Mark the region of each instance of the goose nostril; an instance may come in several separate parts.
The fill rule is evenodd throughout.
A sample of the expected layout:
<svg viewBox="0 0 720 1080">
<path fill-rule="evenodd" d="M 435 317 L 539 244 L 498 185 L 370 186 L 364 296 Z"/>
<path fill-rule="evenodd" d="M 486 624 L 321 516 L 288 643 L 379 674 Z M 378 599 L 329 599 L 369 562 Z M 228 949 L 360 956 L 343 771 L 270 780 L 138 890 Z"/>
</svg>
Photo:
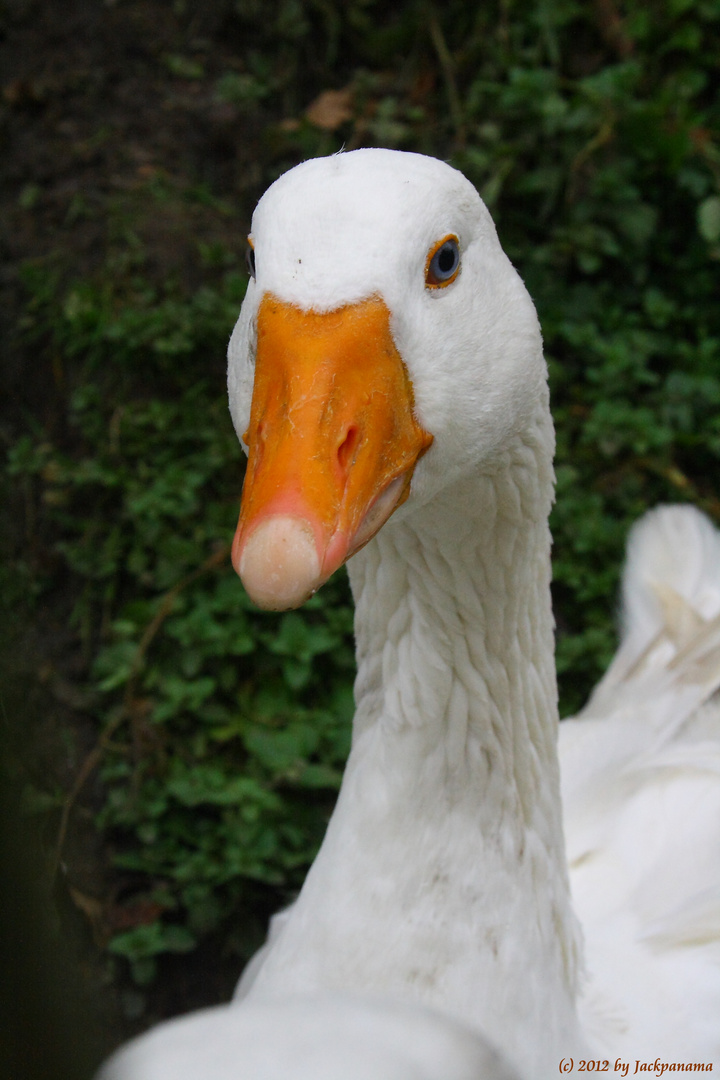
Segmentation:
<svg viewBox="0 0 720 1080">
<path fill-rule="evenodd" d="M 264 425 L 260 421 L 251 437 L 250 428 L 243 436 L 243 440 L 248 447 L 248 452 L 253 474 L 256 474 L 260 468 L 264 457 L 265 447 L 265 436 Z"/>
<path fill-rule="evenodd" d="M 258 448 L 265 442 L 265 432 L 263 423 L 261 420 L 256 427 L 254 432 L 252 434 L 250 426 L 241 436 L 242 441 L 246 446 L 251 447 L 254 443 Z"/>
<path fill-rule="evenodd" d="M 345 473 L 353 462 L 360 437 L 359 429 L 352 425 L 347 432 L 345 438 L 338 448 L 337 455 L 338 462 L 342 471 Z"/>
</svg>

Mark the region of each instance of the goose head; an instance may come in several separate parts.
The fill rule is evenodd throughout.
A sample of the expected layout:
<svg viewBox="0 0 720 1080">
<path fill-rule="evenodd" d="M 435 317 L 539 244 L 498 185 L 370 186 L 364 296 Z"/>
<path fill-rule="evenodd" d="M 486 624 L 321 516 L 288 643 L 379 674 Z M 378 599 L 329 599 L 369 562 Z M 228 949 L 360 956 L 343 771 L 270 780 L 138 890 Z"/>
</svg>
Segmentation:
<svg viewBox="0 0 720 1080">
<path fill-rule="evenodd" d="M 547 390 L 539 327 L 533 303 L 500 245 L 492 219 L 474 187 L 461 173 L 435 158 L 383 149 L 365 149 L 307 161 L 280 177 L 260 199 L 252 220 L 250 264 L 252 277 L 229 347 L 229 398 L 234 425 L 249 458 L 239 522 L 233 546 L 233 561 L 251 597 L 264 608 L 297 607 L 394 515 L 405 516 L 425 507 L 442 488 L 478 468 L 490 468 L 535 413 Z"/>
</svg>

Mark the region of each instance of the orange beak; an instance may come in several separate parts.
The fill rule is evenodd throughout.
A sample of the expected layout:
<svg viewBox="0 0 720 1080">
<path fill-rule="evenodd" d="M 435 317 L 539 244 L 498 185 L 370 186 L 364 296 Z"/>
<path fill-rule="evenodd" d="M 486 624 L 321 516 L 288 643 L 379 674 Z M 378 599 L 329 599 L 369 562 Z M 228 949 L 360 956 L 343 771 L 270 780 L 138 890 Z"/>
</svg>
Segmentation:
<svg viewBox="0 0 720 1080">
<path fill-rule="evenodd" d="M 382 299 L 374 298 L 323 314 L 300 310 L 266 293 L 258 309 L 256 368 L 249 428 L 243 438 L 250 450 L 239 521 L 232 548 L 232 561 L 251 598 L 260 606 L 277 610 L 300 606 L 351 555 L 366 544 L 407 496 L 415 464 L 433 441 L 414 419 L 412 386 L 390 331 L 390 314 Z"/>
</svg>

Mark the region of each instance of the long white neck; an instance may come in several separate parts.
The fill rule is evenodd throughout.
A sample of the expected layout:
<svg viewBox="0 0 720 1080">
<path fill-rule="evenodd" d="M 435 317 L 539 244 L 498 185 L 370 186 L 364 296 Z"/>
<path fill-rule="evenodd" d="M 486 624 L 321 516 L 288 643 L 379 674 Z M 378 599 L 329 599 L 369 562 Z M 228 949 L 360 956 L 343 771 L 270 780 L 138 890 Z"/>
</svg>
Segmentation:
<svg viewBox="0 0 720 1080">
<path fill-rule="evenodd" d="M 463 478 L 414 515 L 385 529 L 348 567 L 356 606 L 357 681 L 354 743 L 377 726 L 388 743 L 398 738 L 415 744 L 421 761 L 403 758 L 404 769 L 416 782 L 418 768 L 452 800 L 473 798 L 478 827 L 485 838 L 502 835 L 521 860 L 528 830 L 538 838 L 563 881 L 566 876 L 558 790 L 557 711 L 552 614 L 550 603 L 550 535 L 547 521 L 552 498 L 552 470 L 547 451 L 548 433 L 539 423 L 486 473 Z"/>
<path fill-rule="evenodd" d="M 371 989 L 424 1000 L 476 1024 L 513 1059 L 525 1076 L 544 1077 L 556 1071 L 560 1058 L 577 1052 L 575 1005 L 579 935 L 570 908 L 560 808 L 548 518 L 552 495 L 552 433 L 545 409 L 532 427 L 486 472 L 459 481 L 426 506 L 391 523 L 349 564 L 356 605 L 358 668 L 353 746 L 336 809 L 323 844 L 290 919 L 258 977 L 257 990 L 336 986 Z"/>
</svg>

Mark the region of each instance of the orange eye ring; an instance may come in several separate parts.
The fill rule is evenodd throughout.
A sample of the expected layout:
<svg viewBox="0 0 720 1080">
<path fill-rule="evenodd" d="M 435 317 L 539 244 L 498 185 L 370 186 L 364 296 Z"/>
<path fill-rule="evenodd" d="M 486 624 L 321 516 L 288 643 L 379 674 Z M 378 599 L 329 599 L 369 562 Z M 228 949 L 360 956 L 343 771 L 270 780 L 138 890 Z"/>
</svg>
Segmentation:
<svg viewBox="0 0 720 1080">
<path fill-rule="evenodd" d="M 461 263 L 458 237 L 453 234 L 448 234 L 431 248 L 426 261 L 425 272 L 425 283 L 427 288 L 432 289 L 445 288 L 457 279 Z"/>
</svg>

